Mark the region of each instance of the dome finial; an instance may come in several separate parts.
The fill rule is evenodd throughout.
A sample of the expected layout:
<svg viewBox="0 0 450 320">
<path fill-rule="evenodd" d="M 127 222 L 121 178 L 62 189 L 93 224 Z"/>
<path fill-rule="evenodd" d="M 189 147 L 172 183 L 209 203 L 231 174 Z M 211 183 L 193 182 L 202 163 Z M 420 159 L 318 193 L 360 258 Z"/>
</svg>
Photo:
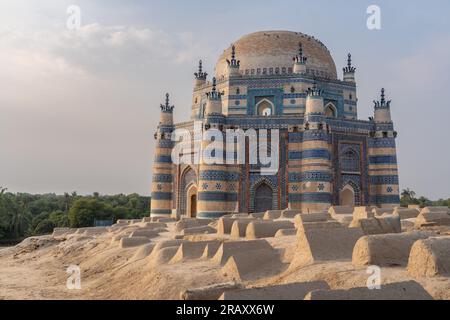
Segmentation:
<svg viewBox="0 0 450 320">
<path fill-rule="evenodd" d="M 217 82 L 216 77 L 213 77 L 212 82 L 213 80 L 212 85 L 212 92 L 216 92 L 216 88 Z"/>
<path fill-rule="evenodd" d="M 308 96 L 321 96 L 322 94 L 322 90 L 320 89 L 318 89 L 316 79 L 314 76 L 313 84 L 312 88 L 308 88 L 307 93 Z"/>
<path fill-rule="evenodd" d="M 391 103 L 391 100 L 387 101 L 385 98 L 385 90 L 386 89 L 382 88 L 380 97 L 381 97 L 380 101 L 374 101 L 375 109 L 384 108 L 389 108 Z"/>
<path fill-rule="evenodd" d="M 239 68 L 240 64 L 240 61 L 236 60 L 236 48 L 234 44 L 233 44 L 231 48 L 232 49 L 231 54 L 231 60 L 226 59 L 229 66 L 235 68 Z"/>
<path fill-rule="evenodd" d="M 165 104 L 161 104 L 160 107 L 163 112 L 172 112 L 174 108 L 173 104 L 171 107 L 170 102 L 170 97 L 169 93 L 166 93 L 165 98 Z"/>
<path fill-rule="evenodd" d="M 206 94 L 209 99 L 212 100 L 218 100 L 221 98 L 222 94 L 223 93 L 218 92 L 217 89 L 217 81 L 216 77 L 213 77 L 212 82 L 212 87 L 211 92 L 207 92 Z"/>
<path fill-rule="evenodd" d="M 298 55 L 293 58 L 294 61 L 299 64 L 305 64 L 307 60 L 308 59 L 304 56 L 303 55 L 303 49 L 302 44 L 303 43 L 299 42 Z"/>
<path fill-rule="evenodd" d="M 356 69 L 356 68 L 352 66 L 352 57 L 351 53 L 348 53 L 347 63 L 347 67 L 343 68 L 344 73 L 355 73 Z"/>
<path fill-rule="evenodd" d="M 201 80 L 206 80 L 206 78 L 208 74 L 205 72 L 203 72 L 202 60 L 199 60 L 198 72 L 194 73 L 196 79 Z"/>
</svg>

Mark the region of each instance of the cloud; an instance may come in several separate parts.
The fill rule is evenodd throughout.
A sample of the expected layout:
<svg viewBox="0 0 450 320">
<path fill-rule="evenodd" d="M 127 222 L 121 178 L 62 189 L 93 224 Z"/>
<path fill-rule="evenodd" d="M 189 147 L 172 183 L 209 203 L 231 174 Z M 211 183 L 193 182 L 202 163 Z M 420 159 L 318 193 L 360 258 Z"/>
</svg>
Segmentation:
<svg viewBox="0 0 450 320">
<path fill-rule="evenodd" d="M 3 60 L 2 66 L 12 73 L 25 69 L 29 72 L 38 69 L 44 74 L 72 73 L 81 74 L 111 74 L 118 73 L 123 74 L 124 71 L 136 72 L 145 68 L 159 66 L 169 63 L 178 64 L 193 60 L 197 51 L 193 35 L 188 33 L 176 34 L 169 34 L 163 31 L 125 26 L 104 26 L 97 23 L 82 26 L 79 30 L 69 30 L 63 27 L 40 31 L 31 31 L 27 33 L 16 31 L 4 31 L 0 33 L 0 48 Z"/>
</svg>

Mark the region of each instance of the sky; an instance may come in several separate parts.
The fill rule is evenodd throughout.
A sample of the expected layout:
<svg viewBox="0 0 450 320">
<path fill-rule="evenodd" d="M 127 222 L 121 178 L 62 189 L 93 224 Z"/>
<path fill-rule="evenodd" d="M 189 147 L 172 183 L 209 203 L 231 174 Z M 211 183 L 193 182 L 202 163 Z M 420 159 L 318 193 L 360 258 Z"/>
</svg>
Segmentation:
<svg viewBox="0 0 450 320">
<path fill-rule="evenodd" d="M 428 3 L 421 1 L 371 1 L 359 0 L 337 1 L 271 1 L 199 1 L 39 0 L 1 0 L 0 8 L 0 185 L 13 192 L 48 193 L 77 192 L 82 195 L 97 192 L 103 194 L 136 193 L 149 196 L 154 146 L 153 134 L 159 121 L 159 106 L 168 91 L 175 106 L 175 121 L 186 121 L 189 117 L 194 72 L 199 59 L 203 59 L 206 71 L 212 74 L 216 60 L 225 48 L 244 34 L 266 30 L 286 30 L 303 32 L 319 39 L 328 47 L 335 61 L 340 79 L 347 53 L 351 51 L 357 71 L 359 119 L 366 119 L 373 114 L 373 100 L 378 99 L 380 88 L 385 86 L 388 99 L 392 99 L 392 117 L 399 135 L 397 141 L 401 188 L 411 188 L 418 194 L 434 199 L 450 197 L 450 89 L 450 1 L 438 0 Z M 368 30 L 366 22 L 369 16 L 366 11 L 369 5 L 378 5 L 381 10 L 381 30 Z M 71 30 L 67 27 L 68 9 L 72 5 L 79 6 L 81 15 L 80 29 Z"/>
</svg>

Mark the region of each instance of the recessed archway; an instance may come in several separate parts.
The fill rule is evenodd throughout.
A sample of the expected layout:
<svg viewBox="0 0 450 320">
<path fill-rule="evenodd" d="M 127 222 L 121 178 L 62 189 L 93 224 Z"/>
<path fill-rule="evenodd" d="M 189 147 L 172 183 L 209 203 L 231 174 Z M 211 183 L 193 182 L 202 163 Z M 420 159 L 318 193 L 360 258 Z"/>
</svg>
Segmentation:
<svg viewBox="0 0 450 320">
<path fill-rule="evenodd" d="M 186 197 L 187 198 L 186 211 L 187 217 L 191 218 L 195 218 L 197 214 L 197 189 L 196 185 L 192 184 L 192 185 L 188 187 Z"/>
<path fill-rule="evenodd" d="M 266 99 L 264 99 L 260 101 L 256 106 L 257 115 L 264 116 L 270 116 L 274 114 L 274 106 L 272 102 Z"/>
<path fill-rule="evenodd" d="M 337 111 L 335 105 L 331 103 L 330 103 L 326 105 L 325 109 L 325 113 L 326 117 L 330 117 L 335 118 L 337 117 Z"/>
<path fill-rule="evenodd" d="M 260 184 L 260 185 L 256 187 L 255 192 L 254 202 L 255 204 L 255 212 L 263 212 L 274 209 L 273 208 L 273 189 L 266 183 L 264 182 Z"/>
<path fill-rule="evenodd" d="M 355 193 L 354 189 L 350 185 L 346 185 L 342 190 L 340 194 L 341 206 L 355 207 Z"/>
</svg>

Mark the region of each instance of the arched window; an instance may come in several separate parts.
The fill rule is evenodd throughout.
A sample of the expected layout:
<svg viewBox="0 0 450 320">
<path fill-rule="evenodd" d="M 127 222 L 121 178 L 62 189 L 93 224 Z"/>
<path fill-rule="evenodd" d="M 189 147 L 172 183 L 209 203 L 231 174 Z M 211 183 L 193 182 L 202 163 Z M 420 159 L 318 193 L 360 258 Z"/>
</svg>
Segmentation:
<svg viewBox="0 0 450 320">
<path fill-rule="evenodd" d="M 360 161 L 358 153 L 353 149 L 351 148 L 346 148 L 342 153 L 340 158 L 341 166 L 341 170 L 347 172 L 359 172 L 360 170 Z"/>
<path fill-rule="evenodd" d="M 258 115 L 263 116 L 269 116 L 273 115 L 273 105 L 270 101 L 266 100 L 262 100 L 262 101 L 258 103 L 256 107 L 257 113 Z"/>
<path fill-rule="evenodd" d="M 326 117 L 337 117 L 337 112 L 335 107 L 332 103 L 328 103 L 325 109 L 325 113 Z"/>
</svg>

